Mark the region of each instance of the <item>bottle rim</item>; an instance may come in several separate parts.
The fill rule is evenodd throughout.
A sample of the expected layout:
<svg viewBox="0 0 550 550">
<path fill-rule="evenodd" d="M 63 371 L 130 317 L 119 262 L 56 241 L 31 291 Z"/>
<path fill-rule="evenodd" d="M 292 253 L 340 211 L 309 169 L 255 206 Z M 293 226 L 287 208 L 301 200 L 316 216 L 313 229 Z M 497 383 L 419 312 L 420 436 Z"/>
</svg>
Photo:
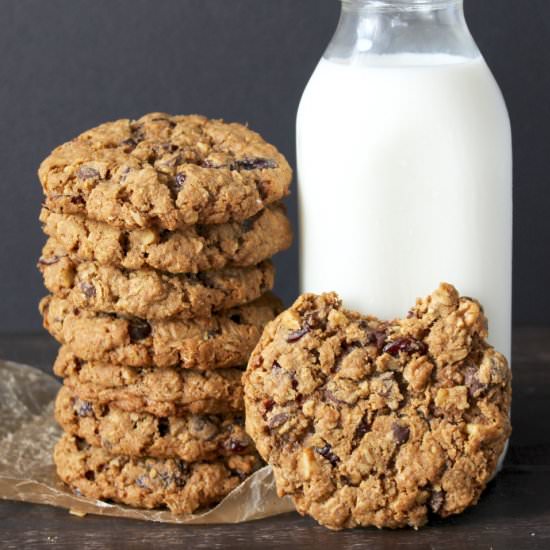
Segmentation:
<svg viewBox="0 0 550 550">
<path fill-rule="evenodd" d="M 417 9 L 422 10 L 428 8 L 445 8 L 450 6 L 463 4 L 463 0 L 340 0 L 342 4 L 350 6 L 364 7 L 380 9 L 416 10 Z"/>
</svg>

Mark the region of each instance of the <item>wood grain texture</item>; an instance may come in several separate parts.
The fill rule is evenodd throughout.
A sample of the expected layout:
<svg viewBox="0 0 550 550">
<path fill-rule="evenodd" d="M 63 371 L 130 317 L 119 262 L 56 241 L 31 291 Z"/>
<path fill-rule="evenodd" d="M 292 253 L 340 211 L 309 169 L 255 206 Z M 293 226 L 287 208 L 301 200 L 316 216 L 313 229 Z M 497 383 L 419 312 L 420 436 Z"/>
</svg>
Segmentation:
<svg viewBox="0 0 550 550">
<path fill-rule="evenodd" d="M 240 525 L 198 526 L 177 526 L 93 516 L 78 518 L 61 509 L 24 503 L 0 501 L 0 548 L 34 549 L 39 548 L 82 549 L 117 548 L 148 549 L 156 546 L 201 549 L 266 549 L 270 548 L 327 549 L 439 549 L 550 549 L 550 328 L 523 328 L 515 331 L 513 371 L 514 376 L 513 423 L 514 431 L 504 470 L 489 486 L 478 505 L 459 516 L 443 520 L 436 520 L 421 530 L 380 531 L 373 529 L 333 532 L 317 525 L 314 521 L 291 514 Z M 0 357 L 34 365 L 50 373 L 57 345 L 44 335 L 0 335 Z"/>
</svg>

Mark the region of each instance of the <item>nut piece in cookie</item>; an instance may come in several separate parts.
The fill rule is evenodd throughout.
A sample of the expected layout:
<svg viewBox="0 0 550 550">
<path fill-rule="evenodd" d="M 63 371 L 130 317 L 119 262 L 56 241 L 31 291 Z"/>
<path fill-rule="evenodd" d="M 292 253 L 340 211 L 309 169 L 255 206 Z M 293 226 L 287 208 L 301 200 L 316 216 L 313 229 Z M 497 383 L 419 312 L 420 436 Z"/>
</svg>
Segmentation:
<svg viewBox="0 0 550 550">
<path fill-rule="evenodd" d="M 319 523 L 334 529 L 359 526 L 396 527 L 425 525 L 430 512 L 445 517 L 474 505 L 493 474 L 510 432 L 511 373 L 505 358 L 487 343 L 487 321 L 478 302 L 460 296 L 453 286 L 443 283 L 432 295 L 418 301 L 407 318 L 386 322 L 345 310 L 336 294 L 304 294 L 293 306 L 268 324 L 250 360 L 244 379 L 247 429 L 263 458 L 273 466 L 279 495 L 291 495 L 299 512 L 313 516 Z"/>
</svg>

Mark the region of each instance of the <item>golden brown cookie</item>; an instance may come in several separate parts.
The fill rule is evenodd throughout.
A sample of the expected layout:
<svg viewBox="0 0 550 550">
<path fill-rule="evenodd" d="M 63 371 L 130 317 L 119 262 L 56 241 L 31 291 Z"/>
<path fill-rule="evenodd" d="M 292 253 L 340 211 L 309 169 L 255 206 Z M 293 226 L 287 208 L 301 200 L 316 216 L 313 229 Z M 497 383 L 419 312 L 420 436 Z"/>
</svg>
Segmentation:
<svg viewBox="0 0 550 550">
<path fill-rule="evenodd" d="M 83 261 L 96 261 L 101 264 L 116 265 L 133 270 L 149 267 L 173 273 L 196 273 L 201 271 L 218 270 L 227 267 L 239 267 L 255 265 L 290 246 L 292 238 L 292 230 L 283 205 L 279 203 L 267 207 L 243 222 L 233 222 L 216 225 L 195 225 L 174 231 L 153 228 L 126 230 L 91 220 L 81 215 L 63 215 L 43 208 L 40 217 L 45 233 L 56 240 L 65 248 L 72 259 Z"/>
<path fill-rule="evenodd" d="M 117 408 L 80 399 L 67 388 L 63 386 L 57 396 L 55 407 L 55 417 L 65 432 L 83 439 L 93 446 L 102 447 L 112 454 L 138 457 L 179 458 L 188 462 L 211 460 L 237 454 L 251 454 L 256 450 L 244 429 L 244 416 L 237 414 L 224 415 L 186 414 L 177 417 L 173 416 L 158 417 L 144 412 L 126 412 Z"/>
<path fill-rule="evenodd" d="M 479 303 L 469 298 L 460 297 L 454 287 L 443 283 L 433 294 L 417 302 L 407 318 L 386 322 L 345 310 L 336 294 L 302 295 L 292 307 L 267 326 L 243 378 L 245 386 L 246 426 L 263 458 L 273 466 L 279 495 L 291 495 L 300 514 L 309 514 L 327 527 L 336 528 L 373 525 L 379 527 L 422 526 L 431 512 L 446 517 L 475 504 L 493 474 L 510 432 L 511 374 L 505 358 L 486 343 L 487 322 Z"/>
<path fill-rule="evenodd" d="M 134 228 L 154 226 L 172 230 L 178 227 L 196 224 L 216 224 L 244 220 L 287 195 L 292 176 L 288 163 L 275 147 L 267 143 L 256 133 L 240 124 L 207 119 L 199 115 L 173 116 L 162 113 L 152 113 L 135 120 L 123 119 L 103 124 L 58 147 L 40 164 L 39 175 L 46 198 L 45 205 L 48 209 L 64 214 L 84 214 L 89 218 L 121 227 Z"/>
<path fill-rule="evenodd" d="M 44 326 L 60 343 L 65 344 L 79 357 L 85 360 L 107 362 L 129 366 L 143 367 L 154 366 L 205 370 L 238 366 L 245 364 L 266 323 L 275 317 L 282 309 L 280 300 L 268 293 L 252 303 L 226 310 L 210 317 L 190 319 L 145 320 L 140 318 L 93 312 L 73 306 L 68 300 L 54 296 L 48 296 L 40 302 L 40 310 L 44 319 Z"/>
<path fill-rule="evenodd" d="M 216 504 L 235 488 L 260 465 L 257 455 L 235 455 L 214 461 L 189 463 L 179 459 L 135 458 L 111 454 L 102 448 L 92 447 L 80 438 L 65 434 L 55 446 L 54 459 L 59 477 L 78 494 L 94 499 L 109 500 L 141 508 L 156 508 L 167 507 L 175 514 L 189 514 L 197 510 Z"/>
<path fill-rule="evenodd" d="M 128 412 L 146 412 L 159 416 L 179 416 L 186 413 L 205 414 L 235 413 L 244 410 L 243 393 L 241 379 L 243 371 L 237 368 L 207 370 L 201 371 L 168 367 L 162 368 L 139 368 L 107 363 L 81 360 L 72 353 L 66 346 L 62 346 L 54 364 L 54 374 L 64 378 L 64 385 L 81 399 L 115 407 Z"/>
<path fill-rule="evenodd" d="M 129 270 L 112 265 L 102 265 L 95 262 L 76 262 L 69 258 L 65 249 L 50 237 L 44 248 L 39 263 L 39 268 L 43 275 L 46 288 L 54 294 L 67 299 L 72 305 L 93 311 L 123 314 L 146 318 L 151 320 L 164 319 L 176 316 L 182 318 L 207 317 L 221 310 L 247 303 L 256 299 L 273 287 L 275 273 L 272 263 L 267 260 L 255 266 L 239 268 L 227 268 L 219 271 L 203 272 L 196 274 L 170 274 L 151 269 Z"/>
</svg>

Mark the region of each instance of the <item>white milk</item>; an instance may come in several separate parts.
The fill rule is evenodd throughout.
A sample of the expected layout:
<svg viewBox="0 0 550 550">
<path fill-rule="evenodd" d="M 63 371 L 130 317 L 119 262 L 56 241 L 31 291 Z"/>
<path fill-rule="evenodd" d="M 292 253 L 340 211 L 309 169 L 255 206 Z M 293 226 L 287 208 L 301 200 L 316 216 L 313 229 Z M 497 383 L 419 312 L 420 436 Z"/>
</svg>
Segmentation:
<svg viewBox="0 0 550 550">
<path fill-rule="evenodd" d="M 482 58 L 472 59 L 436 54 L 367 55 L 352 66 L 322 59 L 303 94 L 297 118 L 297 149 L 301 235 L 301 290 L 315 292 L 337 290 L 347 307 L 389 319 L 405 315 L 417 297 L 431 293 L 442 280 L 454 284 L 462 294 L 479 298 L 489 319 L 490 342 L 510 359 L 512 217 L 512 176 L 511 135 L 508 115 L 500 91 Z"/>
</svg>

